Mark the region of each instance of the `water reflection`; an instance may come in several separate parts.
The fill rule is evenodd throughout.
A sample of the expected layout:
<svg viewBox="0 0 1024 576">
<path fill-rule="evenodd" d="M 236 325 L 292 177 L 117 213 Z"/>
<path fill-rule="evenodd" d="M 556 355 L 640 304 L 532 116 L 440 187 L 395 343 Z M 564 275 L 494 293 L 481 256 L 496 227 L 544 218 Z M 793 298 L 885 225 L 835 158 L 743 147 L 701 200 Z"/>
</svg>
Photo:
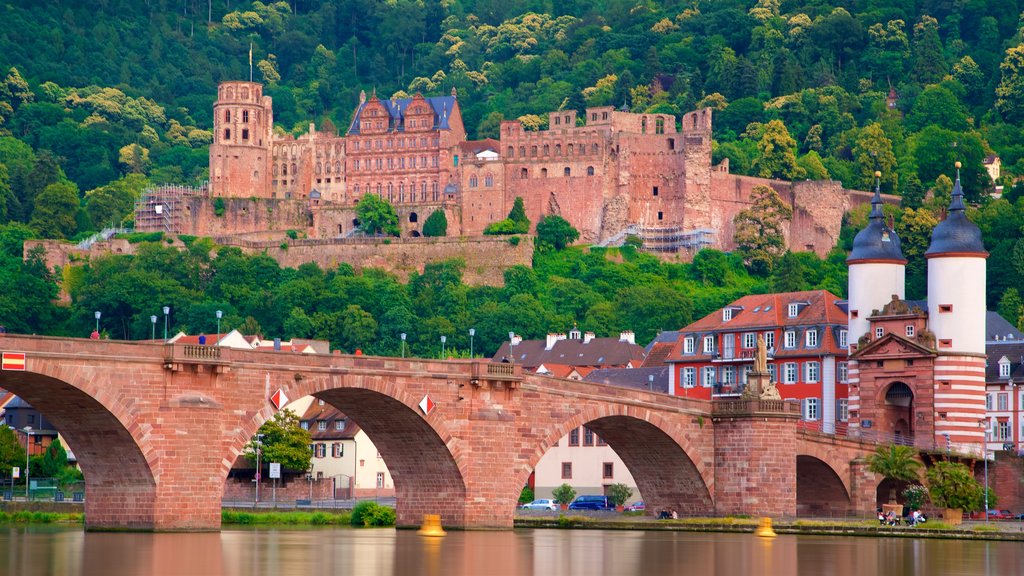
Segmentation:
<svg viewBox="0 0 1024 576">
<path fill-rule="evenodd" d="M 422 538 L 412 531 L 331 529 L 255 530 L 226 530 L 220 533 L 188 534 L 140 534 L 88 533 L 64 527 L 0 527 L 0 574 L 24 576 L 282 576 L 318 574 L 403 576 L 410 574 L 429 576 L 611 576 L 656 573 L 666 574 L 807 576 L 928 575 L 1024 574 L 1024 547 L 1019 543 L 900 539 L 784 536 L 769 541 L 746 534 L 708 534 L 667 532 L 526 530 L 494 532 L 451 532 L 443 539 Z"/>
</svg>

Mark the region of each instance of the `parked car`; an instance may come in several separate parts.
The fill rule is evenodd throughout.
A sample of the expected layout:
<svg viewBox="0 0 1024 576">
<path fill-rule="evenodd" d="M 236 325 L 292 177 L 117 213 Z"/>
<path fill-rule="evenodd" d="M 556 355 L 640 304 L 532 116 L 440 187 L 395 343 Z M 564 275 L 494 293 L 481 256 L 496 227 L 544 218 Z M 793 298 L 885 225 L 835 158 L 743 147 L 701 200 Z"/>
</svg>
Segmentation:
<svg viewBox="0 0 1024 576">
<path fill-rule="evenodd" d="M 519 508 L 523 509 L 542 510 L 558 510 L 558 505 L 555 500 L 547 499 L 538 499 L 531 502 L 520 505 Z"/>
<path fill-rule="evenodd" d="M 644 501 L 637 501 L 632 504 L 624 508 L 625 511 L 629 511 L 633 512 L 640 511 L 645 511 L 646 507 Z"/>
<path fill-rule="evenodd" d="M 568 506 L 568 510 L 606 510 L 614 508 L 611 504 L 606 496 L 600 495 L 580 495 Z"/>
<path fill-rule="evenodd" d="M 989 520 L 1009 520 L 1018 519 L 1019 517 L 1008 510 L 990 509 L 988 512 L 988 516 Z M 971 519 L 983 520 L 985 516 L 985 510 L 972 512 L 970 516 Z"/>
</svg>

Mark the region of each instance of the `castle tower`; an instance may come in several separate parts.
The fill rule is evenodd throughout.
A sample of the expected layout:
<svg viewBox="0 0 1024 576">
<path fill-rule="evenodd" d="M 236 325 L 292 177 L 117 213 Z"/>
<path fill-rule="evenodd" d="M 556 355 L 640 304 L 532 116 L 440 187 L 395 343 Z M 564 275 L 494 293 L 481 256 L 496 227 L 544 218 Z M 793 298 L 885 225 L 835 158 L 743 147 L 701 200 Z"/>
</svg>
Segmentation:
<svg viewBox="0 0 1024 576">
<path fill-rule="evenodd" d="M 213 142 L 210 146 L 210 179 L 209 184 L 211 196 L 267 198 L 271 196 L 270 177 L 270 151 L 273 121 L 271 97 L 262 95 L 262 85 L 252 82 L 232 81 L 221 83 L 218 89 L 218 97 L 214 105 L 214 131 Z"/>
<path fill-rule="evenodd" d="M 900 238 L 884 221 L 879 180 L 881 173 L 876 171 L 876 185 L 868 225 L 856 235 L 851 253 L 847 259 L 848 269 L 849 320 L 848 343 L 853 344 L 869 330 L 868 318 L 874 310 L 880 310 L 894 295 L 903 300 L 905 292 L 905 266 L 907 262 L 902 253 Z"/>
<path fill-rule="evenodd" d="M 948 215 L 933 231 L 931 243 L 925 255 L 928 261 L 928 321 L 930 330 L 934 333 L 938 355 L 935 366 L 935 441 L 941 444 L 947 440 L 953 444 L 975 445 L 979 451 L 984 440 L 985 406 L 985 367 L 986 259 L 988 254 L 984 247 L 979 228 L 966 217 L 959 172 L 961 164 L 956 162 L 957 174 Z"/>
</svg>

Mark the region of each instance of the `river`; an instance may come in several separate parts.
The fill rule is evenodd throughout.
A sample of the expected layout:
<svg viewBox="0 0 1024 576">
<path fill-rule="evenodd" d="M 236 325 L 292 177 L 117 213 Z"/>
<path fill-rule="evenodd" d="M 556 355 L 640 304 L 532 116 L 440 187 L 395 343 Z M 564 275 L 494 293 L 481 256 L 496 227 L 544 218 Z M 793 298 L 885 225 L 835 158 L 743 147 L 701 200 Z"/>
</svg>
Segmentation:
<svg viewBox="0 0 1024 576">
<path fill-rule="evenodd" d="M 774 539 L 761 539 L 752 535 L 655 531 L 539 530 L 452 532 L 442 538 L 424 538 L 413 532 L 388 529 L 226 529 L 219 533 L 154 534 L 134 533 L 86 533 L 79 529 L 48 526 L 0 526 L 0 576 L 372 576 L 516 576 L 721 575 L 892 576 L 915 575 L 1024 575 L 1024 545 L 1018 542 L 803 536 L 782 535 Z"/>
</svg>

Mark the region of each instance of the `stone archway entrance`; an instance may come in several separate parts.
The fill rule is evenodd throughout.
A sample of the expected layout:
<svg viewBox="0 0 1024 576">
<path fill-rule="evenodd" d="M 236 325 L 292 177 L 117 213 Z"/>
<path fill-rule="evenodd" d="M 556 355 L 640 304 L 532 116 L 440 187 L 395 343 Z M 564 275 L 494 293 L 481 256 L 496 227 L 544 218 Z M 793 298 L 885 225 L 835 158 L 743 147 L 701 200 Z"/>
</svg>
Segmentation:
<svg viewBox="0 0 1024 576">
<path fill-rule="evenodd" d="M 889 384 L 884 397 L 884 416 L 883 431 L 893 434 L 895 442 L 901 444 L 912 444 L 914 434 L 912 413 L 913 415 L 914 394 L 910 386 L 900 380 Z"/>
</svg>

